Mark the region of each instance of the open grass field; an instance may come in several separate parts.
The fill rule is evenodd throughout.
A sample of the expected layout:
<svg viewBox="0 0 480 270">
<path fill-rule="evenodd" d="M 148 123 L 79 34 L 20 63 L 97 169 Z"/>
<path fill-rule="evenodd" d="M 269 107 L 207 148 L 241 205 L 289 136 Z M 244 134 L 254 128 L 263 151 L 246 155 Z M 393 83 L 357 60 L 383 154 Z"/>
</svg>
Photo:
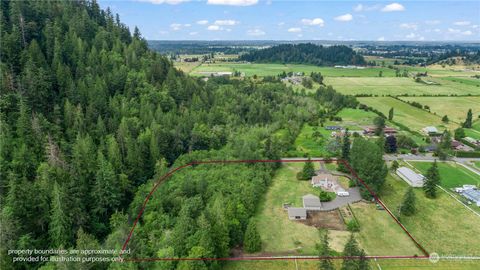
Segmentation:
<svg viewBox="0 0 480 270">
<path fill-rule="evenodd" d="M 400 97 L 400 99 L 411 102 L 414 101 L 418 102 L 423 105 L 428 105 L 432 113 L 435 113 L 439 116 L 448 115 L 449 119 L 458 123 L 464 122 L 469 109 L 472 109 L 473 114 L 476 115 L 480 114 L 480 96 L 475 96 L 473 97 Z"/>
<path fill-rule="evenodd" d="M 453 130 L 458 127 L 458 124 L 451 122 L 447 124 L 442 123 L 441 116 L 435 115 L 421 109 L 412 106 L 406 103 L 390 97 L 363 97 L 358 99 L 360 102 L 376 109 L 387 115 L 390 108 L 394 107 L 394 116 L 393 121 L 400 123 L 414 130 L 419 131 L 426 126 L 435 126 L 441 130 L 448 128 L 449 130 Z"/>
<path fill-rule="evenodd" d="M 437 162 L 441 179 L 441 186 L 448 188 L 452 188 L 461 186 L 465 184 L 471 184 L 480 186 L 480 176 L 472 172 L 460 165 L 452 162 Z M 408 162 L 411 164 L 421 172 L 425 174 L 430 167 L 432 163 L 430 162 Z"/>
<path fill-rule="evenodd" d="M 281 168 L 277 171 L 273 181 L 268 191 L 259 206 L 256 215 L 254 216 L 262 241 L 262 252 L 270 253 L 291 254 L 307 254 L 312 255 L 316 254 L 315 246 L 320 240 L 323 233 L 314 227 L 305 225 L 298 222 L 289 220 L 287 213 L 283 208 L 283 203 L 290 203 L 296 207 L 302 207 L 302 196 L 309 194 L 318 194 L 319 190 L 311 186 L 309 181 L 300 181 L 296 179 L 297 172 L 301 171 L 304 163 L 284 163 Z M 336 251 L 341 251 L 349 235 L 348 231 L 331 231 L 330 236 L 336 239 L 331 241 L 332 246 Z M 315 167 L 319 168 L 319 164 L 315 163 Z"/>
<path fill-rule="evenodd" d="M 345 108 L 340 111 L 337 115 L 342 118 L 342 122 L 340 124 L 345 127 L 347 127 L 351 130 L 361 130 L 363 126 L 369 126 L 373 125 L 373 119 L 378 116 L 374 112 L 357 109 Z"/>
<path fill-rule="evenodd" d="M 480 88 L 475 86 L 448 81 L 442 82 L 438 85 L 429 85 L 415 82 L 413 78 L 397 77 L 326 77 L 324 80 L 325 84 L 333 86 L 339 92 L 350 95 L 366 94 L 379 95 L 400 95 L 404 94 L 413 95 L 450 95 L 454 94 L 461 95 L 465 95 L 469 94 L 474 95 L 480 95 Z"/>
<path fill-rule="evenodd" d="M 443 77 L 442 80 L 446 81 L 450 81 L 458 83 L 465 84 L 473 86 L 480 87 L 480 79 L 475 78 L 471 77 Z"/>
<path fill-rule="evenodd" d="M 389 259 L 385 260 L 370 261 L 370 269 L 395 270 L 416 270 L 420 269 L 431 270 L 478 270 L 480 267 L 480 262 L 477 260 L 471 260 L 455 261 L 441 260 L 435 264 L 426 259 Z M 291 260 L 277 261 L 231 261 L 227 262 L 223 269 L 226 270 L 255 270 L 259 269 L 266 270 L 319 270 L 319 262 L 314 260 Z M 336 269 L 341 269 L 342 260 L 334 260 L 333 262 Z"/>
<path fill-rule="evenodd" d="M 447 66 L 443 67 L 438 65 L 431 65 L 433 66 L 423 67 L 401 66 L 401 68 L 404 68 L 411 72 L 419 72 L 423 73 L 426 71 L 429 76 L 438 77 L 471 77 L 480 74 L 480 70 L 475 70 L 461 66 Z"/>
<path fill-rule="evenodd" d="M 201 62 L 179 62 L 175 61 L 174 64 L 175 68 L 176 68 L 186 73 L 188 73 L 193 69 L 201 64 Z"/>
<path fill-rule="evenodd" d="M 400 220 L 409 231 L 430 253 L 435 252 L 441 255 L 476 256 L 480 256 L 480 249 L 478 248 L 480 241 L 480 218 L 471 212 L 444 192 L 439 192 L 439 196 L 435 199 L 430 199 L 426 198 L 422 189 L 415 189 L 417 211 L 412 217 L 404 217 Z M 395 213 L 402 201 L 403 196 L 408 187 L 407 183 L 396 176 L 389 174 L 384 187 L 380 195 L 380 197 L 393 212 Z"/>
<path fill-rule="evenodd" d="M 423 255 L 411 240 L 388 214 L 387 211 L 377 210 L 375 204 L 359 202 L 351 205 L 351 207 L 360 224 L 360 231 L 357 235 L 357 239 L 365 250 L 367 254 L 372 255 Z"/>
<path fill-rule="evenodd" d="M 330 67 L 321 67 L 312 65 L 296 64 L 277 64 L 249 63 L 222 62 L 224 63 L 203 64 L 192 70 L 191 75 L 201 75 L 201 72 L 210 72 L 231 71 L 229 72 L 237 71 L 244 72 L 246 76 L 251 76 L 255 75 L 260 76 L 274 76 L 284 72 L 303 72 L 307 74 L 314 72 L 321 72 L 323 76 L 334 77 L 377 77 L 380 71 L 382 71 L 384 77 L 395 76 L 395 72 L 391 69 L 378 67 L 374 68 L 356 69 L 345 69 Z"/>
<path fill-rule="evenodd" d="M 329 138 L 330 138 L 331 132 L 326 130 L 322 127 L 313 127 L 305 123 L 302 128 L 301 132 L 296 139 L 294 144 L 295 148 L 295 153 L 290 153 L 290 155 L 297 156 L 309 156 L 314 157 L 327 156 L 330 154 L 326 151 L 325 146 Z M 316 138 L 314 135 L 316 129 L 319 132 L 321 136 Z"/>
</svg>

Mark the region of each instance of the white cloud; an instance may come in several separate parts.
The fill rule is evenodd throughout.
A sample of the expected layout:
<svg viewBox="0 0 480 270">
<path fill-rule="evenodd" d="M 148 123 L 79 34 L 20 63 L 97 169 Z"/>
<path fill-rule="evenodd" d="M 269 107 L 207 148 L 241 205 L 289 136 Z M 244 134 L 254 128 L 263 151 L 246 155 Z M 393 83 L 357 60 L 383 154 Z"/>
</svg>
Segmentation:
<svg viewBox="0 0 480 270">
<path fill-rule="evenodd" d="M 433 30 L 434 32 L 439 33 L 441 32 L 441 30 L 437 28 Z"/>
<path fill-rule="evenodd" d="M 359 4 L 352 9 L 356 12 L 362 12 L 360 11 L 364 10 L 364 8 L 362 4 Z"/>
<path fill-rule="evenodd" d="M 174 5 L 179 4 L 181 3 L 191 1 L 189 0 L 138 0 L 136 1 L 143 2 L 148 2 L 154 4 L 167 4 Z"/>
<path fill-rule="evenodd" d="M 237 24 L 240 22 L 233 20 L 216 20 L 214 23 L 214 25 L 225 26 L 232 26 Z"/>
<path fill-rule="evenodd" d="M 470 25 L 471 22 L 469 21 L 459 21 L 452 23 L 457 26 L 465 26 Z"/>
<path fill-rule="evenodd" d="M 404 6 L 398 3 L 391 3 L 393 4 L 389 4 L 382 8 L 381 12 L 390 12 L 399 11 L 403 11 L 405 10 Z"/>
<path fill-rule="evenodd" d="M 260 29 L 256 28 L 255 29 L 251 29 L 247 30 L 247 35 L 252 36 L 262 36 L 266 34 L 265 32 Z"/>
<path fill-rule="evenodd" d="M 175 31 L 177 31 L 181 29 L 182 25 L 183 24 L 176 23 L 172 23 L 171 25 L 170 23 L 170 28 Z"/>
<path fill-rule="evenodd" d="M 399 25 L 400 28 L 405 29 L 410 29 L 417 30 L 418 26 L 416 23 L 403 23 Z"/>
<path fill-rule="evenodd" d="M 207 30 L 212 31 L 219 31 L 224 29 L 217 25 L 211 25 L 207 27 Z"/>
<path fill-rule="evenodd" d="M 302 29 L 297 27 L 294 27 L 290 28 L 287 30 L 288 32 L 297 33 L 302 31 Z"/>
<path fill-rule="evenodd" d="M 216 5 L 221 5 L 240 6 L 247 6 L 254 5 L 258 3 L 258 0 L 208 0 L 207 3 L 207 4 Z"/>
<path fill-rule="evenodd" d="M 336 22 L 337 21 L 346 22 L 353 20 L 353 16 L 349 13 L 335 17 Z"/>
<path fill-rule="evenodd" d="M 285 22 L 280 22 L 279 21 L 278 26 L 282 26 L 285 25 Z"/>
<path fill-rule="evenodd" d="M 191 27 L 191 24 L 185 24 L 182 26 L 187 27 Z"/>
<path fill-rule="evenodd" d="M 196 22 L 196 23 L 200 25 L 204 25 L 208 24 L 208 20 L 200 20 Z"/>
<path fill-rule="evenodd" d="M 324 25 L 324 20 L 320 18 L 316 18 L 312 19 L 303 19 L 301 20 L 302 24 L 306 25 L 319 26 L 323 27 Z"/>
<path fill-rule="evenodd" d="M 461 33 L 463 35 L 468 35 L 466 36 L 472 35 L 472 31 L 468 30 Z"/>
<path fill-rule="evenodd" d="M 471 28 L 475 29 L 479 28 L 479 25 L 472 25 Z"/>
<path fill-rule="evenodd" d="M 425 24 L 430 25 L 436 25 L 440 24 L 440 21 L 438 20 L 429 20 L 425 21 Z"/>
<path fill-rule="evenodd" d="M 385 37 L 381 36 L 383 37 L 380 37 L 376 40 L 379 41 L 385 41 Z"/>
<path fill-rule="evenodd" d="M 190 32 L 189 35 L 193 35 L 191 36 L 196 35 L 199 33 L 197 32 Z"/>
</svg>

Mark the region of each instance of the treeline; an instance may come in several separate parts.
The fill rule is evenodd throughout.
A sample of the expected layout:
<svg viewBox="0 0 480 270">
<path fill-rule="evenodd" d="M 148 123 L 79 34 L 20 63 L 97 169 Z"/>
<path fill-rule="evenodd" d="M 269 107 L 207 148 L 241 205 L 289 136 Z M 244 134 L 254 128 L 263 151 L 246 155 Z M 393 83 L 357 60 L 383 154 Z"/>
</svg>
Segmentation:
<svg viewBox="0 0 480 270">
<path fill-rule="evenodd" d="M 240 60 L 252 62 L 269 63 L 287 63 L 310 64 L 321 66 L 346 65 L 365 65 L 366 63 L 365 59 L 360 55 L 356 53 L 353 49 L 343 45 L 330 46 L 326 47 L 309 43 L 303 43 L 301 44 L 282 44 L 244 54 L 240 56 Z"/>
<path fill-rule="evenodd" d="M 154 180 L 170 168 L 195 159 L 276 159 L 290 147 L 304 122 L 314 113 L 319 111 L 322 105 L 311 97 L 298 95 L 280 83 L 259 82 L 212 77 L 206 82 L 189 77 L 174 68 L 167 59 L 149 50 L 137 28 L 133 34 L 109 10 L 103 11 L 95 1 L 1 1 L 1 43 L 0 150 L 1 242 L 1 269 L 37 269 L 41 264 L 13 263 L 6 250 L 17 249 L 75 248 L 80 249 L 119 248 L 125 239 L 129 228 Z M 263 165 L 229 165 L 191 168 L 187 175 L 177 175 L 154 195 L 135 233 L 131 247 L 138 258 L 142 255 L 185 257 L 222 257 L 234 246 L 242 244 L 246 225 L 260 196 L 268 185 L 274 167 Z M 328 97 L 317 99 L 335 106 L 343 102 L 341 97 L 332 90 L 325 92 Z M 288 136 L 284 140 L 273 135 L 277 129 L 288 129 Z M 52 262 L 45 266 L 72 269 L 73 265 Z M 156 265 L 124 264 L 123 268 L 152 267 Z M 88 267 L 104 269 L 109 266 L 102 264 Z M 203 265 L 215 269 L 218 263 Z"/>
</svg>

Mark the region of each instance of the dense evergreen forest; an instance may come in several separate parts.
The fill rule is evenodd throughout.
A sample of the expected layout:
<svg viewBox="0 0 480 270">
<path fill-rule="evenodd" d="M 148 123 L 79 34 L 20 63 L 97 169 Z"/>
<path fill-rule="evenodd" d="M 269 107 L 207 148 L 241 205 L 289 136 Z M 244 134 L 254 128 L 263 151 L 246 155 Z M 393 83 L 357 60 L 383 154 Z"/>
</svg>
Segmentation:
<svg viewBox="0 0 480 270">
<path fill-rule="evenodd" d="M 95 1 L 1 1 L 1 41 L 0 152 L 1 240 L 0 247 L 0 269 L 51 269 L 55 268 L 70 269 L 140 269 L 147 268 L 170 269 L 219 269 L 220 262 L 171 262 L 136 264 L 89 264 L 51 263 L 44 264 L 12 263 L 6 252 L 11 249 L 44 249 L 53 248 L 76 249 L 120 249 L 147 193 L 156 179 L 171 168 L 194 160 L 278 158 L 291 147 L 304 121 L 316 121 L 328 111 L 335 111 L 344 106 L 357 106 L 356 99 L 337 94 L 332 88 L 321 87 L 314 95 L 297 94 L 281 83 L 221 78 L 210 78 L 207 82 L 190 77 L 175 69 L 165 57 L 149 50 L 138 29 L 132 33 L 108 10 L 101 10 Z M 140 221 L 129 246 L 134 257 L 228 257 L 231 248 L 242 244 L 246 227 L 259 199 L 266 189 L 275 169 L 275 165 L 256 164 L 252 165 L 200 165 L 177 174 L 157 190 Z M 276 130 L 287 130 L 286 136 L 276 136 Z"/>
<path fill-rule="evenodd" d="M 282 44 L 259 50 L 250 52 L 240 56 L 241 60 L 252 62 L 267 63 L 288 63 L 311 64 L 321 66 L 344 65 L 365 65 L 366 63 L 365 59 L 350 48 L 343 45 L 338 45 L 325 47 L 320 45 L 316 45 L 311 43 L 304 43 L 300 44 Z"/>
</svg>

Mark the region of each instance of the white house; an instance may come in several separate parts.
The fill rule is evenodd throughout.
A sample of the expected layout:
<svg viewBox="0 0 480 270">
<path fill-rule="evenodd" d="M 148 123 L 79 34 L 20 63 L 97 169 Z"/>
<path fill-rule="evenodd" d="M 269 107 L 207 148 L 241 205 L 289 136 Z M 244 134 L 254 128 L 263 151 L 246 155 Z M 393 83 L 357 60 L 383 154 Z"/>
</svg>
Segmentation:
<svg viewBox="0 0 480 270">
<path fill-rule="evenodd" d="M 422 131 L 427 135 L 436 134 L 438 133 L 438 129 L 436 127 L 432 126 L 428 126 L 422 129 Z"/>
<path fill-rule="evenodd" d="M 410 186 L 415 187 L 422 187 L 424 182 L 424 176 L 416 173 L 410 169 L 406 167 L 401 167 L 396 170 L 396 174 L 410 185 Z"/>
</svg>

